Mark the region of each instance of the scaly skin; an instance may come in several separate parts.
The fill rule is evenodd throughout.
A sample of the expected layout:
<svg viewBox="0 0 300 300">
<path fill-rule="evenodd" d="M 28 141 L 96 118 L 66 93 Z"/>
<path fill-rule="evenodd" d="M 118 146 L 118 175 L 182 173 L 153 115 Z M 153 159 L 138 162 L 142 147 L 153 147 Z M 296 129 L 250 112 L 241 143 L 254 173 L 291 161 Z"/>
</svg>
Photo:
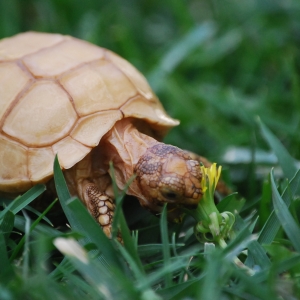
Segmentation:
<svg viewBox="0 0 300 300">
<path fill-rule="evenodd" d="M 182 214 L 181 207 L 196 208 L 202 196 L 202 192 L 200 182 L 202 177 L 199 162 L 191 158 L 189 153 L 176 147 L 161 143 L 137 130 L 131 122 L 127 119 L 119 121 L 109 133 L 104 137 L 99 146 L 94 149 L 91 154 L 86 157 L 71 169 L 66 171 L 66 177 L 73 193 L 79 197 L 102 228 L 107 236 L 111 237 L 111 229 L 114 207 L 114 196 L 111 190 L 111 179 L 109 179 L 108 166 L 109 161 L 113 162 L 118 188 L 123 189 L 126 183 L 132 175 L 136 173 L 136 178 L 129 187 L 127 193 L 138 198 L 142 206 L 155 214 L 161 213 L 164 204 L 168 202 L 168 216 L 170 220 L 179 221 Z M 101 156 L 101 163 L 99 166 L 99 158 Z"/>
<path fill-rule="evenodd" d="M 96 185 L 92 183 L 86 185 L 84 198 L 87 200 L 88 209 L 97 222 L 101 225 L 105 234 L 109 237 L 111 237 L 111 226 L 113 218 L 115 207 L 114 200 L 107 195 L 103 192 L 100 192 Z"/>
<path fill-rule="evenodd" d="M 192 160 L 188 153 L 176 147 L 170 145 L 166 145 L 162 143 L 158 143 L 158 144 L 149 148 L 139 161 L 135 168 L 138 182 L 145 197 L 155 205 L 161 206 L 165 203 L 170 203 L 178 205 L 183 205 L 187 207 L 196 207 L 202 195 L 200 183 L 202 177 L 198 161 Z"/>
</svg>

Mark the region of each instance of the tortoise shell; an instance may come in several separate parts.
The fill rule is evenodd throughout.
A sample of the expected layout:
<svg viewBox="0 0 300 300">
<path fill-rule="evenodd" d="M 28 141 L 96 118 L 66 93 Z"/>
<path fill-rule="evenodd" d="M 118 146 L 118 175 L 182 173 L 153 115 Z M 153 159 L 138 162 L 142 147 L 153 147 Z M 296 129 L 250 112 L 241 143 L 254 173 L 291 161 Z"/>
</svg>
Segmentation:
<svg viewBox="0 0 300 300">
<path fill-rule="evenodd" d="M 53 161 L 57 153 L 62 169 L 69 169 L 86 156 L 92 149 L 98 145 L 101 139 L 114 125 L 119 119 L 131 117 L 144 120 L 147 125 L 160 132 L 165 132 L 171 127 L 177 125 L 178 121 L 169 117 L 144 78 L 130 63 L 108 50 L 69 36 L 54 34 L 31 32 L 28 32 L 0 40 L 0 190 L 6 192 L 20 192 L 28 189 L 35 184 L 48 181 L 53 176 Z"/>
</svg>

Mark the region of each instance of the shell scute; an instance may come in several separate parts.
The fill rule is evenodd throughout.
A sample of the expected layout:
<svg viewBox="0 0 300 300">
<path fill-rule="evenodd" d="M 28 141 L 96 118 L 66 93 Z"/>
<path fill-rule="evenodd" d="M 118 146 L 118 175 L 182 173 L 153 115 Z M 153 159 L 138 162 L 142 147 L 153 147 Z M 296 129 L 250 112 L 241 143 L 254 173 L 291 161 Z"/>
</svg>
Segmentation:
<svg viewBox="0 0 300 300">
<path fill-rule="evenodd" d="M 76 163 L 85 157 L 91 150 L 91 148 L 85 146 L 80 143 L 72 138 L 68 136 L 56 143 L 52 146 L 53 151 L 58 155 L 59 163 L 60 161 L 60 166 L 64 168 L 64 169 L 68 169 L 75 165 L 75 163 Z"/>
<path fill-rule="evenodd" d="M 27 148 L 13 141 L 12 141 L 1 135 L 0 136 L 0 190 L 7 192 L 11 192 L 18 191 L 30 188 L 32 184 L 28 177 L 27 166 Z"/>
<path fill-rule="evenodd" d="M 51 147 L 44 147 L 42 148 L 29 148 L 28 151 L 28 176 L 33 183 L 36 183 L 41 182 L 41 178 L 43 178 L 43 182 L 45 182 L 50 178 L 51 178 L 53 171 L 53 163 L 55 155 Z"/>
<path fill-rule="evenodd" d="M 135 96 L 137 92 L 136 86 L 133 85 L 129 79 L 118 67 L 113 64 L 109 63 L 106 61 L 101 61 L 93 64 L 94 69 L 100 74 L 109 92 L 113 99 L 110 103 L 110 109 L 119 108 L 123 104 L 129 99 Z"/>
<path fill-rule="evenodd" d="M 145 101 L 144 98 L 139 95 L 131 99 L 121 107 L 121 111 L 122 111 L 125 117 L 133 117 L 147 120 L 152 123 L 158 125 L 162 126 L 166 126 L 166 128 L 175 126 L 179 124 L 179 122 L 173 119 L 167 115 L 160 102 L 154 100 L 150 101 Z"/>
<path fill-rule="evenodd" d="M 125 74 L 138 89 L 139 93 L 144 97 L 149 100 L 155 98 L 155 96 L 152 90 L 144 76 L 127 61 L 114 53 L 110 51 L 106 51 L 108 52 L 107 56 L 109 60 L 111 60 L 114 64 L 118 66 L 121 71 Z"/>
<path fill-rule="evenodd" d="M 48 77 L 57 76 L 83 63 L 102 58 L 104 55 L 104 50 L 101 48 L 76 39 L 64 37 L 64 41 L 53 47 L 43 49 L 38 52 L 31 55 L 26 56 L 23 60 L 23 62 L 35 77 Z"/>
<path fill-rule="evenodd" d="M 117 68 L 112 64 L 104 60 L 100 60 L 91 64 L 82 66 L 82 67 L 66 74 L 60 79 L 60 82 L 73 99 L 76 110 L 79 116 L 85 116 L 100 111 L 119 108 L 123 104 L 129 99 L 137 94 L 137 90 L 136 89 L 125 75 Z"/>
<path fill-rule="evenodd" d="M 114 101 L 108 90 L 100 74 L 99 74 L 89 65 L 85 65 L 80 68 L 68 73 L 61 78 L 60 81 L 62 85 L 65 89 L 71 96 L 74 102 L 75 107 L 77 112 L 79 116 L 85 116 L 102 110 L 106 110 L 110 108 L 110 104 Z M 103 101 L 99 101 L 99 99 L 103 99 Z"/>
<path fill-rule="evenodd" d="M 93 147 L 97 146 L 102 136 L 108 132 L 118 120 L 122 119 L 122 113 L 118 110 L 110 110 L 108 111 L 100 112 L 81 118 L 77 123 L 70 135 L 73 138 L 86 146 Z"/>
<path fill-rule="evenodd" d="M 9 38 L 5 38 L 0 41 L 0 60 L 11 60 L 20 58 L 28 54 L 34 53 L 34 52 L 38 51 L 43 48 L 50 47 L 63 41 L 64 37 L 59 34 L 52 34 L 33 32 L 25 32 L 27 33 L 22 33 Z"/>
<path fill-rule="evenodd" d="M 30 80 L 30 78 L 27 73 L 20 69 L 18 65 L 12 62 L 5 63 L 0 63 L 0 93 L 1 97 L 0 98 L 0 121 L 3 116 L 11 104 L 16 98 L 19 93 L 23 90 L 26 85 Z"/>
<path fill-rule="evenodd" d="M 77 115 L 70 101 L 68 94 L 58 85 L 51 81 L 38 81 L 31 86 L 29 91 L 22 97 L 14 107 L 4 122 L 3 131 L 8 135 L 28 146 L 43 146 L 50 145 L 67 135 L 77 119 Z"/>
</svg>

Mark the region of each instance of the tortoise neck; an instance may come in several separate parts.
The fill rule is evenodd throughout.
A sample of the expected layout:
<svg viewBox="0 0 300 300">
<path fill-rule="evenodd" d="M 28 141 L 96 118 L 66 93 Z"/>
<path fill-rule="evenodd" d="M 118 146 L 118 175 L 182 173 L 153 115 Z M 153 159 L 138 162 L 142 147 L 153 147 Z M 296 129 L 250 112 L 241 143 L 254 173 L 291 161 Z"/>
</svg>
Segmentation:
<svg viewBox="0 0 300 300">
<path fill-rule="evenodd" d="M 123 119 L 115 124 L 115 125 L 106 136 L 104 142 L 105 142 L 106 162 L 112 161 L 115 171 L 116 179 L 118 187 L 122 189 L 134 173 L 134 169 L 140 158 L 147 150 L 160 142 L 151 137 L 142 133 L 134 127 L 131 121 L 127 119 Z M 128 193 L 132 195 L 140 197 L 141 193 L 138 187 L 134 181 L 130 187 Z"/>
</svg>

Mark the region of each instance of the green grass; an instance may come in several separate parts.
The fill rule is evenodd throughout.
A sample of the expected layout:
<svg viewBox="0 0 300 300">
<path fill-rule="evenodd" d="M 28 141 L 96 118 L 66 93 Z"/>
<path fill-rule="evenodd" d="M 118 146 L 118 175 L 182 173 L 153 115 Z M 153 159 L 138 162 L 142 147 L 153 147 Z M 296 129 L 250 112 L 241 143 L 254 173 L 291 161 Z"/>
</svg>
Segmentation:
<svg viewBox="0 0 300 300">
<path fill-rule="evenodd" d="M 112 1 L 44 0 L 36 1 L 0 0 L 0 38 L 28 30 L 55 32 L 72 35 L 113 50 L 134 64 L 146 76 L 171 116 L 181 120 L 181 125 L 170 132 L 165 141 L 174 145 L 191 150 L 223 165 L 223 176 L 238 195 L 218 204 L 220 210 L 238 211 L 235 226 L 236 236 L 224 250 L 210 244 L 200 243 L 193 234 L 194 221 L 187 217 L 181 225 L 167 224 L 164 213 L 159 220 L 141 209 L 133 199 L 124 199 L 124 212 L 119 210 L 115 222 L 122 229 L 125 247 L 120 247 L 116 241 L 108 241 L 77 199 L 70 199 L 59 170 L 55 170 L 59 198 L 64 214 L 52 208 L 47 214 L 30 209 L 30 203 L 44 193 L 44 186 L 37 186 L 13 202 L 7 200 L 0 213 L 0 299 L 220 299 L 296 299 L 300 297 L 299 184 L 298 162 L 300 158 L 300 80 L 299 76 L 300 64 L 300 1 L 234 0 L 155 1 L 135 0 Z M 251 275 L 242 268 L 236 267 L 232 262 L 236 256 L 256 274 Z M 67 221 L 72 229 L 64 225 Z"/>
</svg>

